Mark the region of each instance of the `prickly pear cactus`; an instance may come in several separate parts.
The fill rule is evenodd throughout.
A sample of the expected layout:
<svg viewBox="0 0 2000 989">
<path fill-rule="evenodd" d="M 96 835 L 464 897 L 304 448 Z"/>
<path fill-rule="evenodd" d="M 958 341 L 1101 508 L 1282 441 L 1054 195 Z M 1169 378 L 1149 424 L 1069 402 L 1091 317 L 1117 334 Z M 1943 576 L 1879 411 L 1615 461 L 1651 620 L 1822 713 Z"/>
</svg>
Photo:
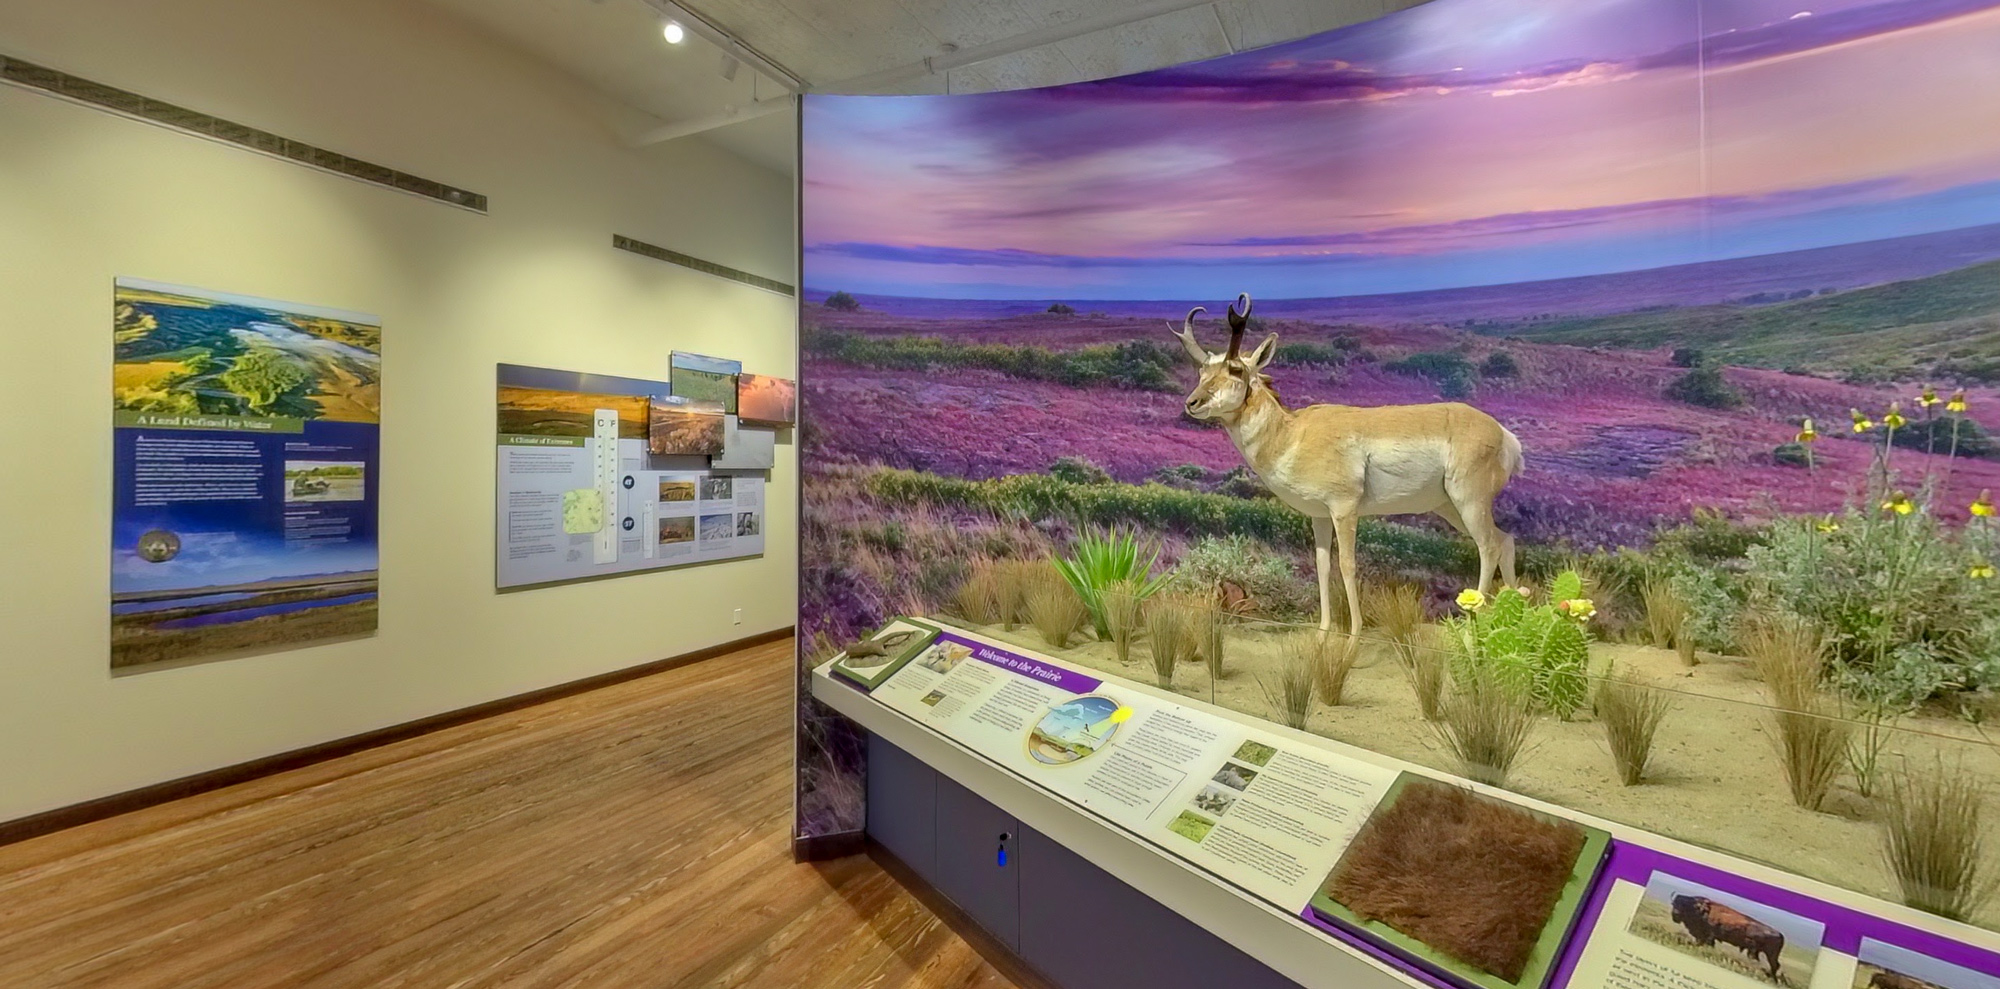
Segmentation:
<svg viewBox="0 0 2000 989">
<path fill-rule="evenodd" d="M 1582 596 L 1582 580 L 1575 571 L 1564 571 L 1550 586 L 1550 603 L 1530 607 L 1526 595 L 1506 588 L 1468 608 L 1467 616 L 1445 621 L 1454 647 L 1453 674 L 1458 683 L 1468 683 L 1487 673 L 1500 685 L 1533 698 L 1538 707 L 1566 719 L 1587 701 L 1588 634 L 1585 625 L 1594 608 Z"/>
</svg>

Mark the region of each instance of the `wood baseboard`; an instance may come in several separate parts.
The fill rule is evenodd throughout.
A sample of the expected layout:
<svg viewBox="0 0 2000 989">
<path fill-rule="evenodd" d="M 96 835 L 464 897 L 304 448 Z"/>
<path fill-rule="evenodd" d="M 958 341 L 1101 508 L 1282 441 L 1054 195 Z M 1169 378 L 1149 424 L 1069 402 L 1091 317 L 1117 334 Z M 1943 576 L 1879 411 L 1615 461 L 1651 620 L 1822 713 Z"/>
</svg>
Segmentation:
<svg viewBox="0 0 2000 989">
<path fill-rule="evenodd" d="M 1031 966 L 1012 949 L 982 927 L 969 915 L 923 878 L 886 847 L 864 836 L 866 854 L 966 942 L 995 969 L 1020 989 L 1064 989 Z"/>
<path fill-rule="evenodd" d="M 0 823 L 0 846 L 160 804 L 428 734 L 432 732 L 624 682 L 791 636 L 795 630 L 789 626 L 695 651 L 443 713 L 47 811 Z"/>
</svg>

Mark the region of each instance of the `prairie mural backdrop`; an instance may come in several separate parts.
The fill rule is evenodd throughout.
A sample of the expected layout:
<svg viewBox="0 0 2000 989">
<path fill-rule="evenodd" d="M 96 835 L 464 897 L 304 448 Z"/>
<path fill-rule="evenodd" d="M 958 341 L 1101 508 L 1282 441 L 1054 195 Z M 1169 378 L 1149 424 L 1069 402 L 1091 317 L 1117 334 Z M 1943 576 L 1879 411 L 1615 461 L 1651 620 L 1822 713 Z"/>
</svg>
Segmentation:
<svg viewBox="0 0 2000 989">
<path fill-rule="evenodd" d="M 1181 414 L 1192 373 L 1164 323 L 1205 304 L 1204 343 L 1223 346 L 1222 306 L 1243 291 L 1281 345 L 1270 373 L 1288 405 L 1472 402 L 1521 436 L 1528 466 L 1497 506 L 1531 575 L 1577 559 L 1670 575 L 1696 603 L 1706 648 L 1724 649 L 1746 570 L 1786 566 L 1786 541 L 1905 494 L 1954 575 L 1983 551 L 1969 509 L 2000 472 L 2000 217 L 2000 0 L 1439 0 L 1389 17 L 1284 45 L 1141 75 L 1035 91 L 943 97 L 811 97 L 804 108 L 804 637 L 829 647 L 893 614 L 940 608 L 976 560 L 1058 553 L 1082 526 L 1136 525 L 1162 543 L 1168 566 L 1191 554 L 1242 571 L 1255 607 L 1282 619 L 1313 607 L 1308 527 L 1270 500 L 1223 433 Z M 1930 588 L 1965 612 L 1948 631 L 1899 629 L 1909 640 L 1842 675 L 1903 705 L 1948 703 L 2000 684 L 2000 639 L 1975 582 Z M 1424 583 L 1438 607 L 1472 576 L 1473 547 L 1432 520 L 1385 519 L 1363 527 L 1362 572 Z M 811 715 L 800 811 L 806 835 L 858 828 L 855 740 Z M 1612 600 L 1605 635 L 1634 618 Z"/>
</svg>

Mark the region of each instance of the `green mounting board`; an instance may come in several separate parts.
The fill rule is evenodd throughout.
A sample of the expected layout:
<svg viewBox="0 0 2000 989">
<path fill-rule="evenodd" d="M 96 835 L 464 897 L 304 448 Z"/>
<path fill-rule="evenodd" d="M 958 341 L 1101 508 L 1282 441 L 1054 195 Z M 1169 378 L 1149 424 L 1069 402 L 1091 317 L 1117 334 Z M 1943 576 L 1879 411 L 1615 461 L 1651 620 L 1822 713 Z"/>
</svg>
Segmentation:
<svg viewBox="0 0 2000 989">
<path fill-rule="evenodd" d="M 912 660 L 934 641 L 941 631 L 937 626 L 907 618 L 894 619 L 868 638 L 872 640 L 882 640 L 908 633 L 909 637 L 887 650 L 885 656 L 866 658 L 880 661 L 852 664 L 844 651 L 832 661 L 832 672 L 872 690 Z"/>
<path fill-rule="evenodd" d="M 1322 919 L 1366 936 L 1423 966 L 1449 975 L 1453 979 L 1486 989 L 1544 989 L 1608 850 L 1610 839 L 1608 832 L 1501 800 L 1518 810 L 1549 820 L 1560 820 L 1581 828 L 1586 836 L 1573 870 L 1534 945 L 1519 980 L 1510 982 L 1433 948 L 1380 921 L 1366 921 L 1327 895 L 1325 879 L 1309 904 Z M 1393 782 L 1373 813 L 1377 815 L 1392 806 L 1410 782 L 1441 783 L 1447 782 L 1405 771 Z M 1346 864 L 1345 853 L 1328 876 L 1328 880 Z"/>
</svg>

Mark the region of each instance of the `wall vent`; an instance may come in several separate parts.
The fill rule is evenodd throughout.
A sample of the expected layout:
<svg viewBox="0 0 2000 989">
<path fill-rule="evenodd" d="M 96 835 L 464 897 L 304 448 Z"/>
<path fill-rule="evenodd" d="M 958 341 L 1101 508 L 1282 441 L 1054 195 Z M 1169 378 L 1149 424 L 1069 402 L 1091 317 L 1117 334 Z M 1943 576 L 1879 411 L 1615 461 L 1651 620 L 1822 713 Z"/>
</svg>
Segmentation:
<svg viewBox="0 0 2000 989">
<path fill-rule="evenodd" d="M 793 285 L 719 264 L 621 235 L 613 235 L 613 244 L 615 248 L 749 285 L 787 296 L 796 295 Z"/>
<path fill-rule="evenodd" d="M 487 212 L 488 197 L 479 194 L 157 100 L 16 59 L 0 56 L 0 81 L 311 167 L 483 214 Z"/>
</svg>

